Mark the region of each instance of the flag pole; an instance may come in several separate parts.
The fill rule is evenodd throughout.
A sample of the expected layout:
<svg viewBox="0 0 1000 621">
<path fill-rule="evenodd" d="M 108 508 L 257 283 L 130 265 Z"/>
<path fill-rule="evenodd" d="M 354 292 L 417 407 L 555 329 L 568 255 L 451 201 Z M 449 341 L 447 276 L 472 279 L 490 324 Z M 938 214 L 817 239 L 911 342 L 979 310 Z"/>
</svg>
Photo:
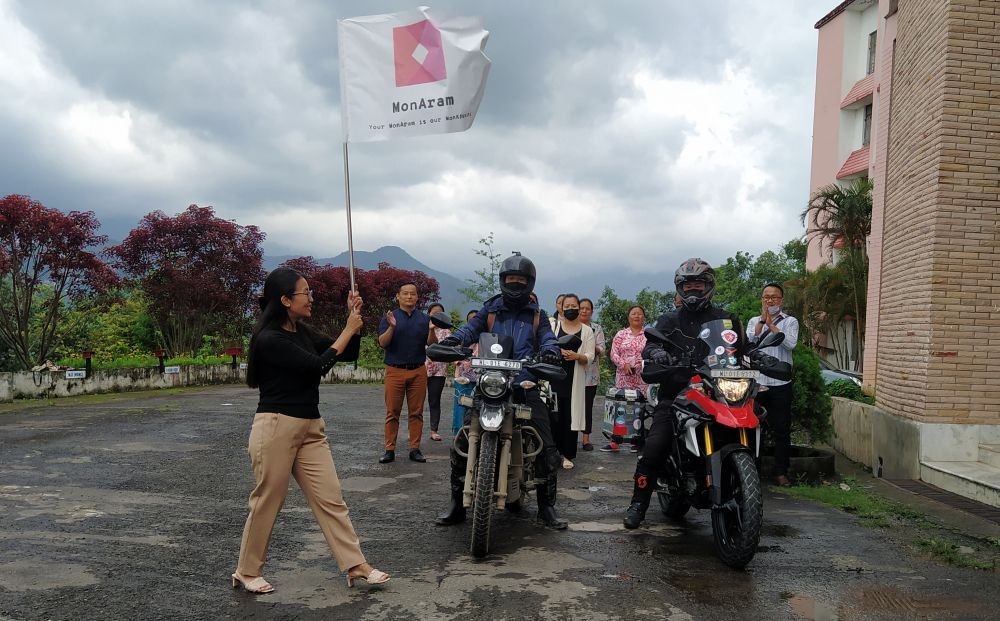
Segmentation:
<svg viewBox="0 0 1000 621">
<path fill-rule="evenodd" d="M 349 267 L 350 285 L 351 291 L 355 291 L 355 282 L 352 229 L 351 206 L 350 181 L 349 174 L 349 163 L 348 142 L 344 140 L 343 145 L 344 173 L 345 181 L 344 185 L 345 189 L 345 197 L 347 221 L 348 249 Z"/>
</svg>

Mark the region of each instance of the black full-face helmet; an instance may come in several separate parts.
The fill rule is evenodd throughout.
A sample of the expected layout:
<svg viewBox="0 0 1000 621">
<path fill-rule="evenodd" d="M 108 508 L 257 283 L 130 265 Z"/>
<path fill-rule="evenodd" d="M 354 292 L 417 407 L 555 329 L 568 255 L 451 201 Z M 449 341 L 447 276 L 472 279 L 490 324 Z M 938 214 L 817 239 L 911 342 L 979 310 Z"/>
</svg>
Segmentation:
<svg viewBox="0 0 1000 621">
<path fill-rule="evenodd" d="M 677 293 L 681 298 L 683 307 L 687 310 L 693 312 L 703 310 L 710 305 L 715 286 L 715 277 L 713 268 L 706 262 L 699 258 L 690 258 L 682 263 L 675 272 L 674 282 Z M 684 282 L 705 282 L 705 290 L 701 292 L 692 292 L 684 293 L 681 288 Z"/>
<path fill-rule="evenodd" d="M 504 260 L 500 267 L 499 276 L 499 282 L 501 293 L 505 303 L 512 308 L 522 308 L 530 302 L 530 295 L 533 290 L 536 280 L 536 270 L 532 261 L 519 253 L 516 253 Z M 525 277 L 528 281 L 526 285 L 521 283 L 504 283 L 507 275 L 516 275 Z"/>
</svg>

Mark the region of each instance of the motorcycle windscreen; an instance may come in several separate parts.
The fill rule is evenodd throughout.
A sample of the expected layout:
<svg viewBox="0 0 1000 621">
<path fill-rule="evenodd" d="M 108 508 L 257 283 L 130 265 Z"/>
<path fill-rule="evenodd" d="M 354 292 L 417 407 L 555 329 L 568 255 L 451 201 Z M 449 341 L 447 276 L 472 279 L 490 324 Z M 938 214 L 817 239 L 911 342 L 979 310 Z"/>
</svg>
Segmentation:
<svg viewBox="0 0 1000 621">
<path fill-rule="evenodd" d="M 487 359 L 511 359 L 513 355 L 513 338 L 506 335 L 501 336 L 493 333 L 482 332 L 479 338 L 479 357 Z"/>
<path fill-rule="evenodd" d="M 740 367 L 740 362 L 736 356 L 736 350 L 739 337 L 737 330 L 742 329 L 738 326 L 734 326 L 730 319 L 719 319 L 703 323 L 698 337 L 706 347 L 699 352 L 704 354 L 704 363 L 710 368 L 716 368 L 720 369 Z"/>
</svg>

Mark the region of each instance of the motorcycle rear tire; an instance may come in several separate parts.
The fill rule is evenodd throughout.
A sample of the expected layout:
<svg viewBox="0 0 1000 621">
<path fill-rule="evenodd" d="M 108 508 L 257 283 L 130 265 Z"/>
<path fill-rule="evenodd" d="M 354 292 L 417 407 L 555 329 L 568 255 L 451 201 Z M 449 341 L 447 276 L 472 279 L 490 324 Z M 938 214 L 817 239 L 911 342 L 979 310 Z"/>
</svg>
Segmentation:
<svg viewBox="0 0 1000 621">
<path fill-rule="evenodd" d="M 732 512 L 725 509 L 713 509 L 712 514 L 712 524 L 715 547 L 718 557 L 728 566 L 737 569 L 743 568 L 753 559 L 759 542 L 763 513 L 763 496 L 760 478 L 752 457 L 745 451 L 736 451 L 727 456 L 723 466 L 723 502 L 734 499 L 739 509 L 739 521 Z"/>
<path fill-rule="evenodd" d="M 683 518 L 689 510 L 691 505 L 687 499 L 682 497 L 676 497 L 663 492 L 657 494 L 662 513 L 665 517 L 676 520 Z"/>
<path fill-rule="evenodd" d="M 478 454 L 474 494 L 470 550 L 474 557 L 481 558 L 487 555 L 489 550 L 490 530 L 494 504 L 494 491 L 496 476 L 498 432 L 492 431 L 483 431 L 479 439 Z"/>
</svg>

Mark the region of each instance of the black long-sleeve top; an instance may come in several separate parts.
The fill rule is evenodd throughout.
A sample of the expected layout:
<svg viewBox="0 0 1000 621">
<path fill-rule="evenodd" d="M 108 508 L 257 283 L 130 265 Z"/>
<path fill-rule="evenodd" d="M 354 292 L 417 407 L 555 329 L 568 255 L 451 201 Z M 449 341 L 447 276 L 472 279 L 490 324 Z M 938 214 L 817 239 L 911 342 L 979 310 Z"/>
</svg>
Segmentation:
<svg viewBox="0 0 1000 621">
<path fill-rule="evenodd" d="M 318 408 L 320 379 L 340 360 L 356 360 L 360 346 L 360 337 L 355 334 L 342 354 L 331 348 L 333 340 L 300 326 L 298 330 L 293 332 L 278 328 L 265 328 L 257 335 L 253 351 L 255 372 L 260 394 L 257 412 L 275 412 L 298 418 L 314 419 L 320 417 Z"/>
<path fill-rule="evenodd" d="M 747 341 L 739 318 L 734 314 L 713 305 L 699 312 L 691 312 L 683 308 L 661 315 L 655 324 L 655 328 L 661 332 L 668 335 L 676 329 L 680 331 L 684 336 L 694 339 L 698 338 L 702 325 L 707 322 L 722 319 L 729 319 L 732 328 L 738 335 L 738 340 L 735 346 L 737 358 L 741 360 L 747 349 Z M 673 399 L 687 383 L 691 375 L 690 371 L 684 370 L 674 373 L 670 380 L 661 382 L 658 393 L 658 400 Z M 643 351 L 643 359 L 650 359 L 653 351 L 663 346 L 659 344 L 649 340 Z M 669 348 L 670 353 L 676 354 L 681 352 L 674 352 Z"/>
</svg>

